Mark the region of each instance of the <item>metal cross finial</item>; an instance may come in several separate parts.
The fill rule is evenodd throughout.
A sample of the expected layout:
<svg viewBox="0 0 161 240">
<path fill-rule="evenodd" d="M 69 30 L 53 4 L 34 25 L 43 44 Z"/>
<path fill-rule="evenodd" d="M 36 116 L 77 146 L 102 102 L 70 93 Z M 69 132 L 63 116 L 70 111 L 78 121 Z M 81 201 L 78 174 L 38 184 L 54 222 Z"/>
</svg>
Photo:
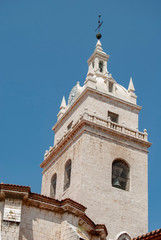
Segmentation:
<svg viewBox="0 0 161 240">
<path fill-rule="evenodd" d="M 98 34 L 100 32 L 100 28 L 103 23 L 103 20 L 102 22 L 100 21 L 101 15 L 99 15 L 98 26 L 95 31 L 99 30 L 98 31 Z"/>
<path fill-rule="evenodd" d="M 97 39 L 100 39 L 102 35 L 100 33 L 100 28 L 103 23 L 103 20 L 102 22 L 100 21 L 101 15 L 99 15 L 98 24 L 98 26 L 95 31 L 99 30 L 98 31 L 98 33 L 96 35 Z"/>
</svg>

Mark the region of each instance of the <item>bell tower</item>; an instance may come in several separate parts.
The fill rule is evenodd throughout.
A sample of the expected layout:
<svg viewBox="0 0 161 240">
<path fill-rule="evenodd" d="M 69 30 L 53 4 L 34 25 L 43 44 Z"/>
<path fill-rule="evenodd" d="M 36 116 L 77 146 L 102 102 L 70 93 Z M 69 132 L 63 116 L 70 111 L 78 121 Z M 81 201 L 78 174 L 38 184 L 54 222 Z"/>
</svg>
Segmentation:
<svg viewBox="0 0 161 240">
<path fill-rule="evenodd" d="M 74 86 L 69 95 L 68 102 L 63 98 L 58 115 L 58 119 L 53 128 L 55 134 L 54 145 L 44 154 L 44 161 L 40 164 L 43 169 L 42 186 L 42 194 L 48 196 L 58 199 L 70 198 L 87 207 L 87 213 L 94 222 L 105 224 L 108 230 L 109 235 L 108 239 L 118 240 L 125 239 L 127 240 L 148 231 L 148 148 L 152 145 L 148 142 L 147 135 L 147 131 L 141 132 L 138 129 L 138 117 L 141 107 L 136 104 L 137 99 L 132 79 L 130 81 L 128 90 L 117 83 L 107 69 L 107 65 L 109 57 L 103 50 L 100 40 L 98 39 L 94 52 L 88 61 L 88 71 L 86 79 L 83 86 L 80 86 L 79 82 Z"/>
</svg>

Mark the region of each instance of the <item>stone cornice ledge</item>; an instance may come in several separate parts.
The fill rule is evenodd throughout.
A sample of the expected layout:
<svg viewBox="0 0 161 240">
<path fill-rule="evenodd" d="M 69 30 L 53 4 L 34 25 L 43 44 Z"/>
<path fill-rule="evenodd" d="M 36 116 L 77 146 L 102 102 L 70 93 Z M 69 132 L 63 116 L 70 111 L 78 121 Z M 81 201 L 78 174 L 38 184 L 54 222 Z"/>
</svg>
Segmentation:
<svg viewBox="0 0 161 240">
<path fill-rule="evenodd" d="M 24 199 L 28 197 L 30 191 L 30 187 L 26 186 L 13 185 L 9 184 L 5 184 L 1 183 L 0 186 L 0 200 L 2 200 L 6 197 L 12 196 L 10 195 L 16 196 L 16 198 Z"/>
<path fill-rule="evenodd" d="M 115 135 L 119 135 L 121 137 L 125 138 L 129 141 L 137 141 L 137 143 L 146 146 L 148 149 L 151 145 L 147 138 L 148 135 L 146 130 L 145 129 L 143 134 L 142 132 L 132 129 L 126 127 L 126 126 L 115 123 L 110 120 L 111 119 L 105 120 L 100 118 L 93 115 L 93 116 L 87 113 L 84 113 L 77 122 L 73 125 L 71 129 L 69 129 L 67 133 L 62 137 L 57 144 L 50 149 L 44 160 L 40 165 L 41 168 L 43 168 L 49 164 L 52 159 L 53 156 L 63 147 L 66 142 L 74 136 L 77 131 L 81 128 L 82 124 L 90 124 L 91 126 L 95 126 L 109 132 L 110 133 Z M 140 150 L 142 149 L 135 147 Z"/>
</svg>

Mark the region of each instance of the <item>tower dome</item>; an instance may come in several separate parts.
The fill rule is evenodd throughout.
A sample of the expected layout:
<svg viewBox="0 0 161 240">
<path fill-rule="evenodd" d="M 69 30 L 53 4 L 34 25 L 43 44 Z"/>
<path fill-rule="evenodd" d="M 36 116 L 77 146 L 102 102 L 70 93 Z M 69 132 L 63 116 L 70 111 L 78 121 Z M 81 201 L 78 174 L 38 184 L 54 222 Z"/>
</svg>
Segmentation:
<svg viewBox="0 0 161 240">
<path fill-rule="evenodd" d="M 83 89 L 84 88 L 80 86 L 79 82 L 77 82 L 77 83 L 72 89 L 69 95 L 68 100 L 68 106 L 72 105 L 72 104 L 78 96 L 79 96 Z"/>
</svg>

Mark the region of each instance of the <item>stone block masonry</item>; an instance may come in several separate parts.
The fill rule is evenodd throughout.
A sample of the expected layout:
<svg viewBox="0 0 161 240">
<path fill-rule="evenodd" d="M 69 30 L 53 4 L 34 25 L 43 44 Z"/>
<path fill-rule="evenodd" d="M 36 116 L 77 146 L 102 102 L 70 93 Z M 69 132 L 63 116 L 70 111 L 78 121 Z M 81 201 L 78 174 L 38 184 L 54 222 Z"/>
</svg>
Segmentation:
<svg viewBox="0 0 161 240">
<path fill-rule="evenodd" d="M 4 207 L 3 218 L 1 224 L 1 239 L 4 240 L 19 240 L 19 236 L 21 217 L 21 213 L 22 199 L 12 198 L 7 197 L 5 200 Z"/>
<path fill-rule="evenodd" d="M 96 225 L 86 216 L 85 212 L 86 208 L 78 203 L 70 199 L 67 199 L 60 201 L 37 194 L 31 192 L 29 187 L 17 186 L 16 185 L 0 184 L 0 240 L 68 240 L 79 240 L 80 238 L 84 240 L 94 239 L 97 240 L 105 240 L 107 235 L 107 231 L 104 225 Z"/>
</svg>

